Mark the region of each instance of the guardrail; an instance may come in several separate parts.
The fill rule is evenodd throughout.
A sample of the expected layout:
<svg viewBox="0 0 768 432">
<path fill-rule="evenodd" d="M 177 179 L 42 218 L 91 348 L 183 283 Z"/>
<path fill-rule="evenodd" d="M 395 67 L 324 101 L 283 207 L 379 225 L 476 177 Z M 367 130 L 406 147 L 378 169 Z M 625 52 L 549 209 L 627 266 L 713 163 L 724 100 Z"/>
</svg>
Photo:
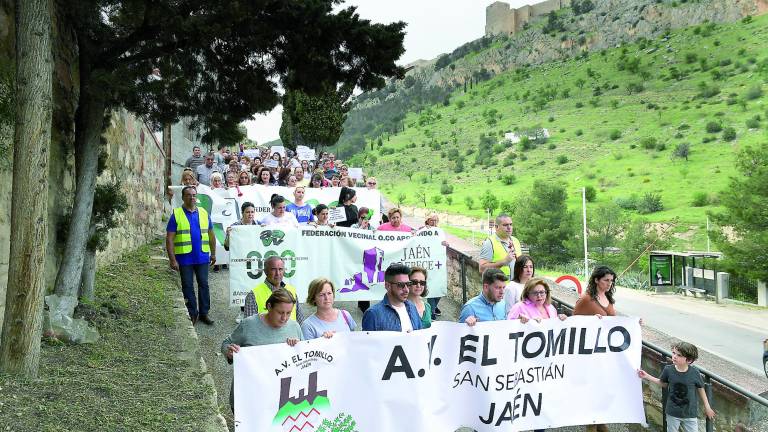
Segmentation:
<svg viewBox="0 0 768 432">
<path fill-rule="evenodd" d="M 768 399 L 752 392 L 739 385 L 720 376 L 698 365 L 697 368 L 704 377 L 706 395 L 711 404 L 713 400 L 712 383 L 715 382 L 731 391 L 765 407 L 768 407 Z M 654 352 L 662 357 L 662 361 L 667 365 L 671 360 L 672 356 L 671 352 L 650 342 L 644 341 L 642 343 L 644 349 Z M 559 313 L 563 313 L 570 316 L 573 312 L 574 306 L 569 303 L 553 297 L 552 301 Z M 666 390 L 663 390 L 662 412 L 663 424 L 663 430 L 667 431 L 665 408 Z M 706 432 L 712 432 L 714 429 L 714 422 L 706 417 Z"/>
</svg>

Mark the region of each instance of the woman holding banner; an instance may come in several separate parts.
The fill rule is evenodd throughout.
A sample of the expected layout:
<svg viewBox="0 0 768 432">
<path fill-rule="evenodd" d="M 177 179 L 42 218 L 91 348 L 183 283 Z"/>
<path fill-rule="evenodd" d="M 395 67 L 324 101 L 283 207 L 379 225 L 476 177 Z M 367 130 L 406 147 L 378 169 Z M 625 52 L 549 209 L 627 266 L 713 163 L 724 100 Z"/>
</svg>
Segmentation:
<svg viewBox="0 0 768 432">
<path fill-rule="evenodd" d="M 264 186 L 271 186 L 276 185 L 271 173 L 270 168 L 266 167 L 263 167 L 259 170 L 256 184 Z"/>
<path fill-rule="evenodd" d="M 366 230 L 373 231 L 374 229 L 370 223 L 370 219 L 369 210 L 367 207 L 361 207 L 358 212 L 358 222 L 352 225 L 351 228 Z"/>
<path fill-rule="evenodd" d="M 266 301 L 267 313 L 262 315 L 256 314 L 242 320 L 232 333 L 222 342 L 221 351 L 228 363 L 232 363 L 234 354 L 239 352 L 241 347 L 266 345 L 285 342 L 291 346 L 295 346 L 303 337 L 301 329 L 296 321 L 290 319 L 292 311 L 295 306 L 296 300 L 285 288 L 277 288 Z M 234 413 L 234 381 L 233 379 L 230 395 L 230 404 Z"/>
<path fill-rule="evenodd" d="M 242 171 L 239 173 L 238 182 L 239 186 L 246 186 L 251 184 L 251 178 L 250 174 L 246 171 Z"/>
<path fill-rule="evenodd" d="M 315 217 L 315 223 L 310 223 L 316 227 L 321 226 L 325 226 L 334 227 L 334 225 L 328 222 L 329 218 L 329 209 L 327 205 L 323 204 L 319 204 L 313 209 L 313 213 Z"/>
<path fill-rule="evenodd" d="M 521 301 L 516 302 L 511 308 L 508 314 L 508 319 L 519 319 L 523 323 L 533 320 L 539 322 L 543 319 L 549 319 L 557 317 L 561 320 L 565 320 L 567 316 L 563 314 L 558 314 L 551 302 L 551 290 L 547 281 L 541 278 L 534 278 L 527 281 L 523 289 L 521 297 Z"/>
<path fill-rule="evenodd" d="M 270 199 L 270 205 L 273 211 L 262 217 L 258 222 L 261 226 L 273 226 L 278 225 L 298 228 L 299 224 L 293 213 L 286 211 L 286 201 L 284 197 L 278 194 L 273 194 Z"/>
<path fill-rule="evenodd" d="M 354 331 L 357 325 L 350 313 L 345 310 L 334 307 L 335 293 L 335 288 L 332 282 L 326 278 L 317 278 L 310 283 L 306 303 L 317 308 L 316 312 L 302 322 L 301 327 L 303 335 L 305 340 L 314 339 L 322 336 L 329 337 L 338 332 L 347 332 Z"/>
<path fill-rule="evenodd" d="M 388 216 L 389 222 L 379 225 L 378 230 L 383 231 L 389 231 L 406 232 L 411 233 L 415 230 L 402 222 L 402 211 L 398 208 L 393 208 L 388 211 Z"/>
<path fill-rule="evenodd" d="M 586 291 L 577 301 L 574 307 L 573 315 L 594 315 L 601 319 L 604 316 L 615 316 L 616 312 L 614 306 L 615 301 L 614 296 L 616 290 L 615 285 L 616 274 L 613 270 L 606 266 L 599 266 L 594 269 L 590 277 Z M 586 432 L 608 432 L 607 424 L 596 424 L 594 425 L 586 425 Z"/>
<path fill-rule="evenodd" d="M 427 270 L 418 266 L 412 266 L 409 276 L 411 287 L 407 298 L 415 305 L 422 324 L 422 330 L 431 327 L 432 315 L 432 309 L 430 303 L 423 300 L 428 295 L 427 282 Z"/>
</svg>

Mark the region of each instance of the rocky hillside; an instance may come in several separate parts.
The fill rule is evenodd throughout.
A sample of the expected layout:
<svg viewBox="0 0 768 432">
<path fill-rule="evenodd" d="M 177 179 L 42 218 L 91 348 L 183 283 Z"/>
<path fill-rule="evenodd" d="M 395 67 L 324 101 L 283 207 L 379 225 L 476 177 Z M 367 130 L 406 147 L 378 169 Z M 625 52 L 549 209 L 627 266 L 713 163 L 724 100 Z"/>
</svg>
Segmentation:
<svg viewBox="0 0 768 432">
<path fill-rule="evenodd" d="M 405 113 L 436 103 L 445 103 L 455 89 L 473 86 L 494 76 L 520 67 L 541 65 L 558 60 L 563 60 L 641 40 L 657 38 L 666 32 L 707 22 L 720 23 L 734 22 L 746 16 L 755 16 L 768 12 L 768 0 L 594 0 L 595 9 L 576 16 L 571 9 L 561 10 L 552 17 L 544 17 L 534 22 L 525 30 L 512 36 L 485 37 L 468 43 L 449 53 L 427 62 L 421 62 L 411 70 L 404 80 L 389 83 L 386 88 L 359 96 L 345 124 L 345 130 L 335 151 L 344 156 L 349 156 L 359 151 L 369 142 L 402 130 Z"/>
</svg>

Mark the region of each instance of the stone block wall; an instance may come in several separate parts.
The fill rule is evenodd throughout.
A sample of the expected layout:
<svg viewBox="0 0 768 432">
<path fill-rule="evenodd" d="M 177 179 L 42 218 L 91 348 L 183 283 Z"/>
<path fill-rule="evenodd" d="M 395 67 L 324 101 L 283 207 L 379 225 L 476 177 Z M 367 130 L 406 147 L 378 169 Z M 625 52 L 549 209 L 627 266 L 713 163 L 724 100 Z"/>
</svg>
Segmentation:
<svg viewBox="0 0 768 432">
<path fill-rule="evenodd" d="M 110 232 L 109 247 L 96 258 L 102 263 L 116 259 L 126 250 L 147 242 L 162 232 L 164 164 L 162 145 L 143 121 L 123 111 L 115 111 L 109 127 L 105 132 L 107 158 L 107 168 L 98 180 L 101 184 L 118 178 L 128 199 L 128 210 L 118 218 L 120 226 Z M 48 209 L 48 241 L 45 272 L 48 289 L 52 291 L 65 240 L 57 236 L 65 215 L 71 210 L 75 187 L 73 146 L 74 116 L 78 96 L 76 55 L 72 47 L 71 32 L 61 29 L 54 19 L 54 31 L 56 35 L 54 75 L 54 114 L 50 152 Z M 12 160 L 13 120 L 0 118 L 0 149 L 11 149 L 0 153 L 0 329 L 3 321 L 7 286 L 10 239 L 10 213 L 12 198 Z M 14 29 L 0 25 L 0 67 L 13 67 Z M 13 1 L 0 0 L 0 24 L 13 21 Z"/>
</svg>

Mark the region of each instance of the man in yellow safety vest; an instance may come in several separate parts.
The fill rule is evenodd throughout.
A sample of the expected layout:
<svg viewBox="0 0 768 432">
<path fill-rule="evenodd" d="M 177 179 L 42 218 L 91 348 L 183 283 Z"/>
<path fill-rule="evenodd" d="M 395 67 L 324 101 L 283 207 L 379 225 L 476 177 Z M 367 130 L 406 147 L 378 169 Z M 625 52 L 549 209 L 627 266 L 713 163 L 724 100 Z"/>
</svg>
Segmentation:
<svg viewBox="0 0 768 432">
<path fill-rule="evenodd" d="M 210 302 L 208 279 L 208 268 L 215 263 L 215 238 L 210 217 L 206 209 L 196 207 L 196 198 L 197 192 L 195 186 L 187 186 L 182 189 L 182 207 L 174 208 L 166 229 L 166 249 L 168 254 L 170 267 L 180 273 L 183 294 L 191 321 L 195 324 L 198 320 L 208 325 L 213 325 L 214 321 L 208 317 Z M 198 296 L 195 295 L 193 278 L 197 278 L 198 290 Z"/>
<path fill-rule="evenodd" d="M 252 291 L 246 295 L 244 309 L 244 317 L 248 317 L 260 313 L 267 313 L 266 301 L 275 289 L 279 288 L 284 288 L 296 299 L 295 306 L 291 313 L 291 319 L 295 320 L 300 323 L 304 321 L 304 315 L 300 307 L 295 287 L 284 282 L 285 266 L 284 260 L 278 256 L 271 256 L 263 262 L 265 277 L 264 281 L 255 286 Z"/>
<path fill-rule="evenodd" d="M 519 240 L 512 236 L 513 224 L 510 216 L 502 213 L 495 218 L 496 230 L 495 234 L 487 238 L 482 244 L 478 262 L 481 273 L 488 269 L 494 268 L 499 269 L 510 279 L 516 258 L 522 254 L 521 247 Z"/>
</svg>

